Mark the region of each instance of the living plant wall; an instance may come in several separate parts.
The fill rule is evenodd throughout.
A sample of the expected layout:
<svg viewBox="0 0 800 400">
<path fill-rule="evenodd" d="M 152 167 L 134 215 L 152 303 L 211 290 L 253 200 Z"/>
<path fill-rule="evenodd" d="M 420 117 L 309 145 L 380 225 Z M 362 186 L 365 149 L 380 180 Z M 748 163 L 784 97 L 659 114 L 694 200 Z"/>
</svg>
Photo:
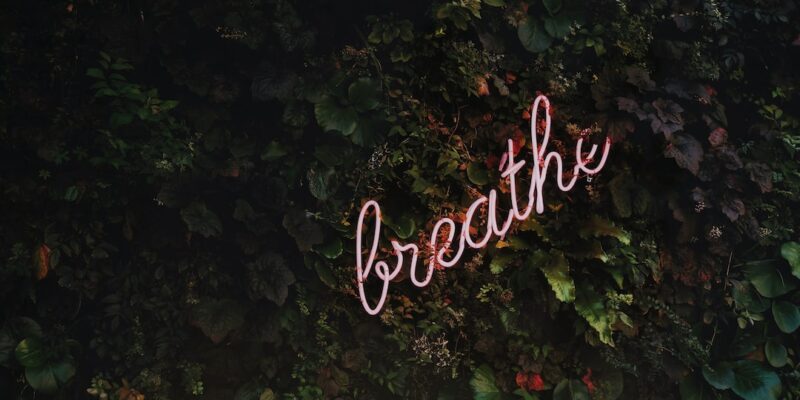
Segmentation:
<svg viewBox="0 0 800 400">
<path fill-rule="evenodd" d="M 0 156 L 0 399 L 177 399 L 541 399 L 800 399 L 800 168 L 800 11 L 793 0 L 613 0 L 294 1 L 284 0 L 28 1 L 3 3 Z M 436 255 L 455 256 L 454 231 L 434 228 L 435 221 L 470 222 L 468 232 L 476 238 L 488 229 L 486 202 L 468 215 L 470 205 L 494 192 L 497 216 L 512 211 L 508 156 L 527 162 L 516 175 L 520 203 L 524 204 L 549 117 L 547 152 L 563 157 L 565 180 L 576 178 L 570 191 L 560 191 L 554 175 L 541 188 L 543 210 L 517 220 L 479 249 L 465 248 L 458 264 L 448 267 Z M 357 261 L 375 245 L 374 261 L 395 262 L 393 242 L 418 245 L 419 264 L 412 278 L 408 255 L 396 275 L 377 265 L 365 278 L 355 272 Z M 589 145 L 611 146 L 602 171 L 573 174 L 576 141 Z M 364 213 L 363 255 L 356 251 L 359 212 L 370 199 L 381 205 Z M 361 299 L 374 308 L 386 283 L 385 302 L 375 316 L 365 312 Z M 531 114 L 537 96 L 549 98 L 550 108 Z M 413 285 L 432 269 L 427 286 Z M 373 242 L 375 220 L 382 228 Z"/>
</svg>

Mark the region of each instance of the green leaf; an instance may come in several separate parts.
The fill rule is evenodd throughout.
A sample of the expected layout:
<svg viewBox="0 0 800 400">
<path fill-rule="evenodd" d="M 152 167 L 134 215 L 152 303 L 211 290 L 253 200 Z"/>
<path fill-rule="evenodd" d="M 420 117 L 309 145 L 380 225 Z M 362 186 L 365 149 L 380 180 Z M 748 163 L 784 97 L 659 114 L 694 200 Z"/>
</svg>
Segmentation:
<svg viewBox="0 0 800 400">
<path fill-rule="evenodd" d="M 771 300 L 759 295 L 754 287 L 747 281 L 741 282 L 733 282 L 732 287 L 732 296 L 738 308 L 747 310 L 748 312 L 756 314 L 761 313 L 767 310 L 771 307 Z"/>
<path fill-rule="evenodd" d="M 755 361 L 749 360 L 741 360 L 736 362 L 733 369 L 735 377 L 735 382 L 732 388 L 733 392 L 746 400 L 777 400 L 782 390 L 780 379 L 776 373 L 766 368 L 761 364 Z"/>
<path fill-rule="evenodd" d="M 794 242 L 793 241 L 784 243 L 781 248 L 781 254 L 788 262 L 791 267 L 792 275 L 800 279 L 800 243 Z"/>
<path fill-rule="evenodd" d="M 539 22 L 536 18 L 529 16 L 518 25 L 518 36 L 522 44 L 528 51 L 536 53 L 547 50 L 551 46 L 553 39 L 545 30 L 542 23 Z"/>
<path fill-rule="evenodd" d="M 483 3 L 494 7 L 503 7 L 506 5 L 505 0 L 483 0 Z"/>
<path fill-rule="evenodd" d="M 573 379 L 564 379 L 553 389 L 553 400 L 590 400 L 590 398 L 587 387 L 580 381 Z"/>
<path fill-rule="evenodd" d="M 338 257 L 342 254 L 343 250 L 343 245 L 341 240 L 338 236 L 334 236 L 331 240 L 321 245 L 314 246 L 314 250 L 319 254 L 329 259 L 334 259 Z"/>
<path fill-rule="evenodd" d="M 380 103 L 380 84 L 378 81 L 368 78 L 359 78 L 348 87 L 348 95 L 350 103 L 359 111 L 367 111 L 375 109 Z"/>
<path fill-rule="evenodd" d="M 569 264 L 562 251 L 551 250 L 546 264 L 540 266 L 557 299 L 563 302 L 570 303 L 575 300 L 575 284 L 569 273 Z"/>
<path fill-rule="evenodd" d="M 780 368 L 788 363 L 788 358 L 787 351 L 786 347 L 773 338 L 766 340 L 764 347 L 765 355 L 770 365 L 776 368 Z"/>
<path fill-rule="evenodd" d="M 319 244 L 323 243 L 323 235 L 321 227 L 316 223 L 310 220 L 306 212 L 298 209 L 290 209 L 284 217 L 283 222 L 283 226 L 287 231 L 295 240 L 300 250 L 305 252 L 311 250 L 313 245 Z"/>
<path fill-rule="evenodd" d="M 713 387 L 720 390 L 725 390 L 731 388 L 734 384 L 734 373 L 729 363 L 720 363 L 712 368 L 707 367 L 703 367 L 702 372 L 703 376 L 708 383 Z"/>
<path fill-rule="evenodd" d="M 181 216 L 187 227 L 190 232 L 197 233 L 205 237 L 219 236 L 222 232 L 222 225 L 218 216 L 206 207 L 205 203 L 201 202 L 193 202 L 180 211 Z"/>
<path fill-rule="evenodd" d="M 201 329 L 202 331 L 213 343 L 218 344 L 232 331 L 239 328 L 244 322 L 244 312 L 238 303 L 229 299 L 224 299 L 220 300 L 206 300 L 197 305 L 192 309 L 190 319 L 191 324 Z"/>
<path fill-rule="evenodd" d="M 503 272 L 508 264 L 517 257 L 513 253 L 504 251 L 500 251 L 495 254 L 489 264 L 490 272 L 497 275 Z"/>
<path fill-rule="evenodd" d="M 760 261 L 746 264 L 743 269 L 745 276 L 753 285 L 761 295 L 770 298 L 774 298 L 786 294 L 795 288 L 796 284 L 782 275 L 779 271 L 777 263 L 769 261 Z"/>
<path fill-rule="evenodd" d="M 716 397 L 713 397 L 706 385 L 698 378 L 696 376 L 690 375 L 681 380 L 679 387 L 679 391 L 681 396 L 681 400 L 709 400 Z"/>
<path fill-rule="evenodd" d="M 280 254 L 272 252 L 268 252 L 257 259 L 257 260 L 246 265 L 246 274 L 248 282 L 248 293 L 251 299 L 256 300 L 265 298 L 280 306 L 283 305 L 288 295 L 288 287 L 295 282 L 295 277 L 291 270 L 287 267 L 285 259 Z"/>
<path fill-rule="evenodd" d="M 631 238 L 629 234 L 623 230 L 617 227 L 610 221 L 593 214 L 589 221 L 588 221 L 581 226 L 578 233 L 580 237 L 586 239 L 592 237 L 609 236 L 614 237 L 624 244 L 629 246 Z"/>
<path fill-rule="evenodd" d="M 320 101 L 315 104 L 315 115 L 318 123 L 325 131 L 338 131 L 347 136 L 353 133 L 358 123 L 358 114 L 354 108 L 341 106 L 330 96 L 323 96 Z"/>
<path fill-rule="evenodd" d="M 604 343 L 613 347 L 614 345 L 610 323 L 609 314 L 605 307 L 602 297 L 589 285 L 585 285 L 576 290 L 575 309 L 589 324 L 594 330 L 598 332 L 600 340 Z"/>
<path fill-rule="evenodd" d="M 45 363 L 48 353 L 44 346 L 43 342 L 37 338 L 26 338 L 18 343 L 15 349 L 15 356 L 20 365 L 27 368 L 39 367 Z"/>
<path fill-rule="evenodd" d="M 797 306 L 786 301 L 775 301 L 772 305 L 772 312 L 776 324 L 783 333 L 793 333 L 800 325 L 800 311 Z"/>
<path fill-rule="evenodd" d="M 476 162 L 471 162 L 467 168 L 467 175 L 470 181 L 474 184 L 481 186 L 485 185 L 489 183 L 489 176 L 488 172 L 480 163 Z"/>
<path fill-rule="evenodd" d="M 573 22 L 572 18 L 566 15 L 558 15 L 551 17 L 546 17 L 544 20 L 544 27 L 547 33 L 551 36 L 555 38 L 563 38 L 567 36 L 570 32 L 571 27 Z"/>
<path fill-rule="evenodd" d="M 309 185 L 309 190 L 313 196 L 319 200 L 324 201 L 328 199 L 332 195 L 335 190 L 336 184 L 336 178 L 337 178 L 335 170 L 329 168 L 322 171 L 318 171 L 314 169 L 309 169 L 307 173 L 307 177 Z"/>
<path fill-rule="evenodd" d="M 543 3 L 548 12 L 552 15 L 554 15 L 560 11 L 562 7 L 562 0 L 543 0 Z"/>
<path fill-rule="evenodd" d="M 494 373 L 490 367 L 484 364 L 475 370 L 473 376 L 470 381 L 470 386 L 472 387 L 474 395 L 474 400 L 502 400 L 503 394 L 497 386 L 495 382 L 495 378 Z"/>
<path fill-rule="evenodd" d="M 416 224 L 410 215 L 406 214 L 402 214 L 399 218 L 395 219 L 388 216 L 383 216 L 384 221 L 388 227 L 392 229 L 398 237 L 402 239 L 406 239 L 410 237 L 416 233 Z"/>
<path fill-rule="evenodd" d="M 86 73 L 86 76 L 98 79 L 105 79 L 105 75 L 104 75 L 103 71 L 97 68 L 89 68 Z"/>
<path fill-rule="evenodd" d="M 365 147 L 373 147 L 384 141 L 388 130 L 388 126 L 385 121 L 378 118 L 362 118 L 350 137 L 353 143 Z"/>
</svg>

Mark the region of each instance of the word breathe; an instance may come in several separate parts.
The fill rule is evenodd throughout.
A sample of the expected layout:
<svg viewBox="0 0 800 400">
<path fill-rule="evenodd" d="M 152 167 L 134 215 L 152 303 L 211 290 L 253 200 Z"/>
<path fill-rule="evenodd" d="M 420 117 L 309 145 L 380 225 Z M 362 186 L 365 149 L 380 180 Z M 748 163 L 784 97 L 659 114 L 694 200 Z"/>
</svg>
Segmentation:
<svg viewBox="0 0 800 400">
<path fill-rule="evenodd" d="M 606 139 L 599 161 L 591 169 L 587 164 L 592 163 L 598 149 L 598 145 L 593 145 L 585 157 L 582 151 L 583 138 L 579 138 L 575 150 L 575 162 L 570 179 L 565 182 L 563 162 L 560 153 L 553 151 L 545 154 L 549 142 L 551 123 L 549 100 L 541 94 L 535 100 L 532 106 L 530 131 L 532 151 L 536 162 L 532 163 L 531 179 L 527 204 L 521 210 L 517 195 L 516 173 L 526 164 L 525 160 L 515 161 L 513 140 L 508 139 L 508 151 L 503 157 L 507 166 L 500 176 L 508 180 L 511 208 L 503 221 L 498 220 L 497 201 L 497 191 L 493 188 L 488 196 L 481 196 L 470 205 L 461 226 L 460 233 L 456 240 L 457 223 L 453 219 L 445 217 L 440 219 L 434 224 L 430 237 L 429 249 L 433 249 L 424 279 L 419 281 L 416 271 L 420 249 L 415 243 L 402 244 L 395 240 L 391 240 L 395 262 L 393 269 L 385 260 L 376 260 L 381 230 L 381 213 L 379 204 L 371 199 L 363 205 L 358 220 L 356 239 L 356 268 L 359 296 L 365 310 L 371 315 L 379 314 L 386 300 L 390 282 L 399 275 L 404 264 L 404 253 L 411 253 L 409 276 L 416 287 L 427 287 L 437 264 L 446 269 L 457 264 L 466 247 L 477 249 L 485 247 L 493 237 L 503 238 L 515 220 L 520 221 L 528 220 L 535 206 L 537 214 L 542 214 L 544 210 L 543 190 L 549 167 L 554 164 L 557 184 L 560 190 L 566 192 L 573 188 L 581 172 L 589 175 L 596 174 L 604 167 L 611 145 L 610 138 Z M 476 240 L 469 234 L 474 214 L 485 204 L 488 208 L 485 231 L 482 238 Z M 370 306 L 365 290 L 364 283 L 373 270 L 382 283 L 381 294 L 374 307 Z M 365 218 L 374 212 L 374 226 L 369 254 L 364 262 L 362 248 Z M 541 146 L 538 142 L 537 122 L 540 103 L 544 103 L 546 121 Z M 446 238 L 437 250 L 437 239 L 443 227 L 447 227 Z M 444 257 L 452 252 L 454 243 L 457 247 L 448 261 Z"/>
</svg>

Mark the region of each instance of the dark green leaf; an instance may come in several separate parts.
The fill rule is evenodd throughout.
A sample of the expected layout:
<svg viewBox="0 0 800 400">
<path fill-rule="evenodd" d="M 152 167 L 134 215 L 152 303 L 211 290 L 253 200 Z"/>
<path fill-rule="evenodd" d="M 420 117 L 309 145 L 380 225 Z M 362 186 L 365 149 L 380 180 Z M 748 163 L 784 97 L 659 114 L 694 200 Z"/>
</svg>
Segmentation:
<svg viewBox="0 0 800 400">
<path fill-rule="evenodd" d="M 316 223 L 310 219 L 305 211 L 297 209 L 292 209 L 284 216 L 283 225 L 287 231 L 295 240 L 298 246 L 301 251 L 307 251 L 311 250 L 312 246 L 323 242 L 323 235 L 321 227 Z"/>
<path fill-rule="evenodd" d="M 535 18 L 530 16 L 529 16 L 518 25 L 518 37 L 525 48 L 529 51 L 536 53 L 547 50 L 551 46 L 553 39 L 545 30 L 542 23 Z"/>
<path fill-rule="evenodd" d="M 590 400 L 590 398 L 587 387 L 580 381 L 573 379 L 564 379 L 553 389 L 553 400 Z"/>
<path fill-rule="evenodd" d="M 743 269 L 746 277 L 761 295 L 770 298 L 778 297 L 787 293 L 794 289 L 797 285 L 791 280 L 789 276 L 785 276 L 779 272 L 778 265 L 770 261 L 760 261 L 747 264 Z"/>
<path fill-rule="evenodd" d="M 278 305 L 283 305 L 288 295 L 288 287 L 295 282 L 295 277 L 291 270 L 287 267 L 285 259 L 279 254 L 270 252 L 260 257 L 254 262 L 248 263 L 246 267 L 247 272 L 249 295 L 254 300 L 265 298 L 273 302 Z"/>
<path fill-rule="evenodd" d="M 735 378 L 735 382 L 732 388 L 733 392 L 746 400 L 777 400 L 782 390 L 780 379 L 776 373 L 767 369 L 761 364 L 755 361 L 749 360 L 741 360 L 736 362 L 733 368 Z"/>
<path fill-rule="evenodd" d="M 351 103 L 358 111 L 367 111 L 375 109 L 380 103 L 380 85 L 378 81 L 368 78 L 359 78 L 348 87 L 348 96 Z"/>
<path fill-rule="evenodd" d="M 787 301 L 781 301 L 783 300 L 773 302 L 772 307 L 773 316 L 777 326 L 783 333 L 793 333 L 800 325 L 800 311 L 797 306 Z"/>
<path fill-rule="evenodd" d="M 765 355 L 768 361 L 773 367 L 778 368 L 782 367 L 788 363 L 788 359 L 787 350 L 785 346 L 776 340 L 771 338 L 766 341 L 764 348 Z"/>
<path fill-rule="evenodd" d="M 473 376 L 470 381 L 470 386 L 473 388 L 474 400 L 502 400 L 503 394 L 497 386 L 495 382 L 495 378 L 494 373 L 489 365 L 482 365 L 474 371 Z"/>
<path fill-rule="evenodd" d="M 244 322 L 244 312 L 239 304 L 233 300 L 225 299 L 220 300 L 206 300 L 197 305 L 192 309 L 191 316 L 191 324 L 201 329 L 204 334 L 216 344 L 220 343 L 232 331 L 239 328 Z"/>
<path fill-rule="evenodd" d="M 20 365 L 24 367 L 38 367 L 44 364 L 48 356 L 48 352 L 42 341 L 36 338 L 26 338 L 18 343 L 15 350 L 15 356 Z"/>
<path fill-rule="evenodd" d="M 731 366 L 727 363 L 721 363 L 711 367 L 705 367 L 702 369 L 702 373 L 707 382 L 713 387 L 720 390 L 725 390 L 731 388 L 734 384 L 734 374 Z"/>
<path fill-rule="evenodd" d="M 470 181 L 474 184 L 481 186 L 485 185 L 489 183 L 489 177 L 488 172 L 483 166 L 483 165 L 477 162 L 473 162 L 468 165 L 467 170 L 467 175 Z"/>
<path fill-rule="evenodd" d="M 205 203 L 201 202 L 193 202 L 181 210 L 180 214 L 188 229 L 191 232 L 197 233 L 205 237 L 219 236 L 222 232 L 222 225 L 218 216 L 206 207 Z"/>
<path fill-rule="evenodd" d="M 787 242 L 782 245 L 781 250 L 781 254 L 788 262 L 791 268 L 792 273 L 795 277 L 800 278 L 800 243 L 794 242 Z"/>
<path fill-rule="evenodd" d="M 340 106 L 331 96 L 323 96 L 321 100 L 315 104 L 315 115 L 318 123 L 325 131 L 338 131 L 345 135 L 349 135 L 353 133 L 358 123 L 358 115 L 355 109 L 351 107 Z"/>
</svg>

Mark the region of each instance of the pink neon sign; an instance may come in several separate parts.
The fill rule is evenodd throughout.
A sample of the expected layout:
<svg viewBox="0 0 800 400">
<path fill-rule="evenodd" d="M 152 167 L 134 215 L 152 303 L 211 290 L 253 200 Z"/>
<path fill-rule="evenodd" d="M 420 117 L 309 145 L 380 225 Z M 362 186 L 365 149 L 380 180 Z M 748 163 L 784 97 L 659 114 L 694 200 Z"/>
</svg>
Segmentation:
<svg viewBox="0 0 800 400">
<path fill-rule="evenodd" d="M 371 315 L 379 314 L 386 300 L 390 281 L 396 278 L 404 266 L 404 253 L 411 252 L 409 276 L 415 286 L 424 287 L 428 285 L 437 264 L 446 269 L 457 264 L 467 246 L 473 249 L 485 247 L 494 236 L 500 238 L 504 237 L 514 220 L 522 221 L 529 218 L 535 206 L 537 214 L 542 214 L 544 210 L 543 189 L 549 167 L 554 163 L 556 170 L 556 181 L 560 191 L 569 191 L 574 187 L 581 172 L 591 175 L 600 171 L 605 164 L 611 145 L 610 139 L 606 138 L 600 159 L 592 169 L 587 164 L 592 163 L 598 149 L 594 144 L 586 155 L 582 152 L 583 138 L 578 139 L 575 150 L 575 162 L 570 179 L 565 182 L 563 161 L 560 154 L 554 151 L 545 154 L 550 135 L 551 121 L 549 100 L 541 94 L 535 100 L 532 106 L 530 131 L 532 151 L 538 162 L 533 162 L 527 205 L 520 210 L 517 195 L 516 173 L 525 165 L 526 160 L 514 161 L 514 140 L 508 139 L 508 151 L 503 157 L 507 165 L 501 176 L 508 179 L 512 208 L 501 222 L 497 219 L 497 191 L 493 188 L 488 196 L 481 196 L 469 206 L 456 241 L 457 224 L 453 219 L 445 217 L 438 220 L 431 231 L 429 248 L 434 249 L 434 255 L 430 257 L 424 279 L 419 281 L 416 273 L 419 249 L 415 243 L 402 244 L 395 240 L 391 241 L 396 262 L 392 268 L 385 260 L 376 260 L 381 230 L 381 213 L 379 204 L 371 199 L 363 205 L 358 219 L 356 241 L 356 270 L 359 295 L 364 309 Z M 485 204 L 488 208 L 487 224 L 484 236 L 475 240 L 469 233 L 474 214 Z M 380 298 L 374 307 L 370 306 L 365 292 L 364 283 L 373 270 L 382 283 Z M 365 264 L 362 251 L 364 220 L 374 210 L 374 228 Z M 539 104 L 544 103 L 546 123 L 541 146 L 538 142 L 537 124 Z M 444 244 L 437 249 L 437 239 L 444 226 L 448 227 Z M 458 246 L 448 260 L 444 259 L 446 254 L 453 251 L 452 245 Z"/>
</svg>

